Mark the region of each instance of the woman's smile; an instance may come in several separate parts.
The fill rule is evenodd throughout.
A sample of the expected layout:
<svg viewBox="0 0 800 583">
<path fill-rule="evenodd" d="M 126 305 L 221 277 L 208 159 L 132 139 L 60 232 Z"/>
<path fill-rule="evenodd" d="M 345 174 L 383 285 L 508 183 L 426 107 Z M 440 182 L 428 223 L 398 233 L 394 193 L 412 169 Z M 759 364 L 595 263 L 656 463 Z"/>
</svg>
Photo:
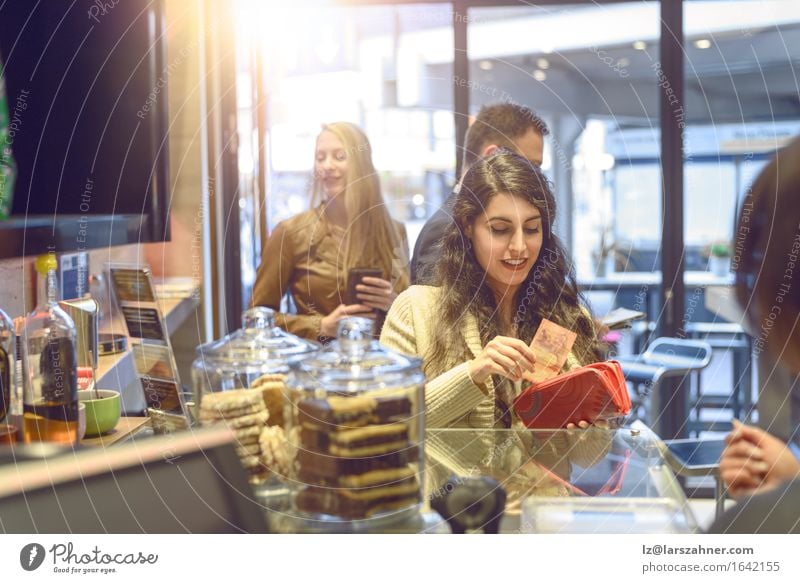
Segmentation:
<svg viewBox="0 0 800 583">
<path fill-rule="evenodd" d="M 528 262 L 528 258 L 519 258 L 517 259 L 507 259 L 501 260 L 501 264 L 506 268 L 512 271 L 518 271 L 527 267 Z"/>
</svg>

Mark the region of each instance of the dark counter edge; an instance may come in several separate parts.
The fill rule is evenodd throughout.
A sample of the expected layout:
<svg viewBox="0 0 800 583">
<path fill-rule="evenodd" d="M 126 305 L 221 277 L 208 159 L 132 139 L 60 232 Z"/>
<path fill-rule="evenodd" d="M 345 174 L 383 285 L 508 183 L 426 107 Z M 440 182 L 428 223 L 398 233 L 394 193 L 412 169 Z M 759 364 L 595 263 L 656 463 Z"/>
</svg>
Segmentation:
<svg viewBox="0 0 800 583">
<path fill-rule="evenodd" d="M 61 215 L 54 220 L 52 216 L 11 217 L 8 221 L 0 221 L 0 259 L 4 259 L 35 256 L 53 250 L 58 253 L 65 252 L 107 248 L 113 246 L 156 241 L 151 235 L 148 215 Z"/>
</svg>

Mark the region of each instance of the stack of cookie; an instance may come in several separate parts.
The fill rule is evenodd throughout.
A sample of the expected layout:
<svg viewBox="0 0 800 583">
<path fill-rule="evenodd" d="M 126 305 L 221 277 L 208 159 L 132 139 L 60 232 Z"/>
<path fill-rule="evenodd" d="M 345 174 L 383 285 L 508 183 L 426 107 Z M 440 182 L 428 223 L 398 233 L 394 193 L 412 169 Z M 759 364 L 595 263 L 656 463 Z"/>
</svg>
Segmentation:
<svg viewBox="0 0 800 583">
<path fill-rule="evenodd" d="M 294 448 L 290 444 L 282 427 L 273 426 L 263 428 L 260 438 L 261 453 L 264 466 L 279 478 L 286 480 L 294 479 L 296 474 Z"/>
<path fill-rule="evenodd" d="M 265 374 L 255 380 L 251 383 L 251 388 L 262 392 L 264 402 L 269 413 L 269 418 L 268 425 L 284 427 L 284 396 L 286 375 L 280 374 Z"/>
<path fill-rule="evenodd" d="M 234 390 L 207 394 L 202 398 L 199 415 L 202 424 L 223 423 L 234 432 L 236 451 L 245 469 L 249 472 L 251 482 L 261 482 L 267 474 L 261 462 L 260 437 L 270 416 L 260 392 L 247 389 Z"/>
<path fill-rule="evenodd" d="M 418 437 L 412 434 L 411 403 L 406 396 L 376 398 L 368 396 L 332 396 L 326 399 L 306 399 L 298 402 L 298 420 L 300 424 L 300 446 L 297 453 L 298 479 L 306 485 L 298 494 L 296 501 L 298 509 L 311 513 L 332 515 L 347 519 L 361 519 L 414 506 L 420 501 L 420 487 L 417 477 L 417 463 L 419 458 Z"/>
</svg>

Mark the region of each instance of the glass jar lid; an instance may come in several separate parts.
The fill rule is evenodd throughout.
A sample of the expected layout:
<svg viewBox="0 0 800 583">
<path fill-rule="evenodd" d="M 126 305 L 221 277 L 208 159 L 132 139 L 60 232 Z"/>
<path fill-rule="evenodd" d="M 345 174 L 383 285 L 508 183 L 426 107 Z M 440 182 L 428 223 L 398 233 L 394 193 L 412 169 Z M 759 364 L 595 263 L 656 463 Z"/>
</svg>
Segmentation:
<svg viewBox="0 0 800 583">
<path fill-rule="evenodd" d="M 319 343 L 302 339 L 283 330 L 276 326 L 274 310 L 264 307 L 257 307 L 245 311 L 242 316 L 243 328 L 220 339 L 197 347 L 198 358 L 202 360 L 206 366 L 211 366 L 218 369 L 242 372 L 248 369 L 260 369 L 285 365 L 292 360 L 316 352 L 320 349 Z"/>
<path fill-rule="evenodd" d="M 405 356 L 386 349 L 373 338 L 373 321 L 366 318 L 350 317 L 339 321 L 336 340 L 317 354 L 291 365 L 293 375 L 289 377 L 288 384 L 306 389 L 319 389 L 332 392 L 354 392 L 398 386 L 420 384 L 424 382 L 424 376 L 421 371 L 421 359 Z"/>
</svg>

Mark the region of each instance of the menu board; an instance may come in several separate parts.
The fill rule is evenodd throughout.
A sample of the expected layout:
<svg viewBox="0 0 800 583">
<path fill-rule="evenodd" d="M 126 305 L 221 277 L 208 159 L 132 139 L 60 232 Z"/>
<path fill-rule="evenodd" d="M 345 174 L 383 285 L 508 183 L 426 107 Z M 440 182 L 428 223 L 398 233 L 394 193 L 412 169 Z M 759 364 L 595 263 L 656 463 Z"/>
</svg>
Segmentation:
<svg viewBox="0 0 800 583">
<path fill-rule="evenodd" d="M 140 376 L 141 382 L 148 408 L 152 408 L 175 414 L 182 414 L 183 409 L 180 401 L 180 385 L 177 371 L 171 351 L 168 347 L 151 344 L 139 343 L 132 346 L 136 370 Z"/>
<path fill-rule="evenodd" d="M 159 423 L 160 427 L 185 428 L 188 424 L 178 371 L 164 319 L 159 306 L 149 267 L 114 264 L 109 266 L 113 288 L 130 336 L 136 371 L 139 377 L 150 417 L 163 420 L 165 416 L 176 417 L 167 424 Z"/>
<path fill-rule="evenodd" d="M 124 306 L 121 308 L 130 336 L 135 338 L 167 342 L 167 338 L 161 323 L 161 316 L 158 310 L 144 307 L 138 307 Z"/>
<path fill-rule="evenodd" d="M 156 298 L 153 289 L 149 268 L 120 268 L 111 267 L 111 275 L 114 285 L 116 295 L 118 302 L 155 302 Z"/>
</svg>

